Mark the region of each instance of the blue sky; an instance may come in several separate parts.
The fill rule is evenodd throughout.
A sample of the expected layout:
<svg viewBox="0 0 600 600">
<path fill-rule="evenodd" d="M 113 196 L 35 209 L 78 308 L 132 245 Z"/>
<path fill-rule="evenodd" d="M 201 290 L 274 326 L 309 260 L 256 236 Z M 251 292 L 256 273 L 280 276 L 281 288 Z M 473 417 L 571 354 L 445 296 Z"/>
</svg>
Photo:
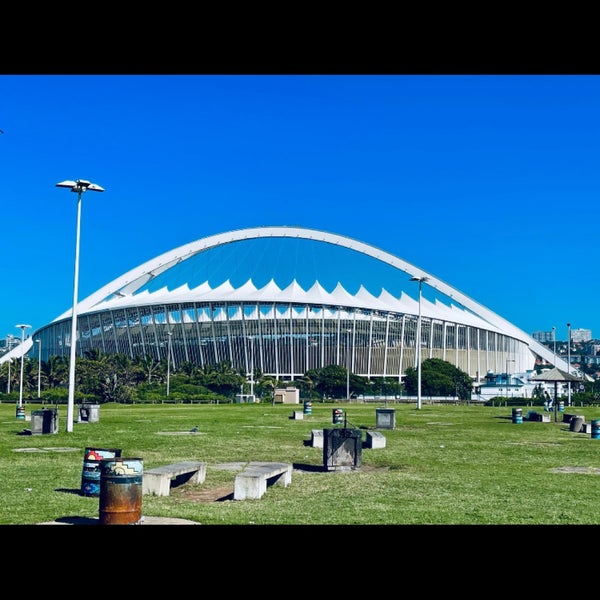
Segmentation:
<svg viewBox="0 0 600 600">
<path fill-rule="evenodd" d="M 598 243 L 600 180 L 600 76 L 586 75 L 0 75 L 0 218 L 4 252 L 0 261 L 0 338 L 21 333 L 15 324 L 32 324 L 29 335 L 67 310 L 72 304 L 77 195 L 54 186 L 65 179 L 87 179 L 104 187 L 105 193 L 85 193 L 82 202 L 79 292 L 80 300 L 129 270 L 169 250 L 210 235 L 247 227 L 293 225 L 323 230 L 356 239 L 387 251 L 438 277 L 529 333 L 556 327 L 558 340 L 567 339 L 567 322 L 600 338 Z"/>
</svg>

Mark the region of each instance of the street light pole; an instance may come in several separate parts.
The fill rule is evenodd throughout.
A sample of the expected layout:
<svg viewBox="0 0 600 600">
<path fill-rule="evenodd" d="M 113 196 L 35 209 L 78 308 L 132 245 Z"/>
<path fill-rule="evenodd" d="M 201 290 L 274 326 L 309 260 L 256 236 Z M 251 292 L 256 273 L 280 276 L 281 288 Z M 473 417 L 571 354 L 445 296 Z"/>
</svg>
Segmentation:
<svg viewBox="0 0 600 600">
<path fill-rule="evenodd" d="M 31 327 L 31 325 L 25 324 L 19 324 L 15 326 L 21 329 L 21 356 L 20 375 L 20 379 L 19 400 L 16 414 L 17 418 L 25 418 L 23 407 L 23 382 L 24 360 L 24 354 L 25 354 L 23 345 L 24 341 L 24 337 L 25 329 Z"/>
<path fill-rule="evenodd" d="M 168 341 L 167 364 L 167 382 L 166 395 L 169 396 L 170 388 L 170 372 L 171 352 L 171 348 L 172 332 L 168 331 Z"/>
<path fill-rule="evenodd" d="M 510 379 L 508 368 L 508 363 L 511 362 L 515 362 L 515 360 L 513 359 L 506 359 L 506 382 L 507 380 L 506 387 L 506 396 L 508 401 L 509 392 L 508 387 L 509 387 Z"/>
<path fill-rule="evenodd" d="M 77 314 L 78 292 L 79 264 L 80 231 L 81 211 L 81 197 L 84 192 L 88 190 L 102 192 L 105 188 L 86 180 L 79 179 L 75 181 L 67 180 L 56 184 L 56 187 L 61 187 L 70 188 L 71 192 L 77 193 L 78 197 L 77 204 L 76 238 L 74 276 L 73 295 L 72 318 L 70 346 L 69 379 L 67 416 L 67 421 L 66 432 L 73 432 L 74 395 L 75 389 L 75 369 L 77 334 Z"/>
<path fill-rule="evenodd" d="M 570 357 L 571 343 L 571 324 L 567 322 L 568 334 L 568 374 L 570 374 L 570 369 L 571 361 Z M 568 406 L 571 406 L 571 383 L 572 382 L 568 381 Z"/>
<path fill-rule="evenodd" d="M 427 281 L 429 277 L 419 277 L 415 276 L 410 279 L 410 281 L 417 281 L 419 285 L 418 314 L 416 340 L 416 351 L 417 373 L 417 409 L 421 409 L 422 405 L 421 394 L 421 321 L 422 315 L 421 311 L 422 297 L 422 283 Z"/>
<path fill-rule="evenodd" d="M 552 327 L 553 333 L 553 341 L 554 349 L 553 347 L 554 359 L 554 365 L 552 366 L 556 367 L 556 327 L 554 326 Z"/>
<path fill-rule="evenodd" d="M 254 346 L 253 338 L 254 337 L 250 336 L 251 347 L 250 374 L 250 393 L 251 401 L 254 402 L 254 350 L 253 346 Z"/>
<path fill-rule="evenodd" d="M 11 367 L 12 359 L 9 358 L 8 363 L 8 373 L 7 390 L 7 394 L 10 394 L 11 388 Z M 7 335 L 7 339 L 8 351 L 10 352 L 12 345 L 12 338 L 15 337 L 9 334 Z"/>
<path fill-rule="evenodd" d="M 347 401 L 349 404 L 350 398 L 350 338 L 351 328 L 346 330 L 347 335 L 346 342 L 346 365 L 347 369 L 346 378 L 346 391 Z"/>
<path fill-rule="evenodd" d="M 41 339 L 36 339 L 35 341 L 38 345 L 38 390 L 37 395 L 38 401 L 40 400 L 41 396 Z"/>
</svg>

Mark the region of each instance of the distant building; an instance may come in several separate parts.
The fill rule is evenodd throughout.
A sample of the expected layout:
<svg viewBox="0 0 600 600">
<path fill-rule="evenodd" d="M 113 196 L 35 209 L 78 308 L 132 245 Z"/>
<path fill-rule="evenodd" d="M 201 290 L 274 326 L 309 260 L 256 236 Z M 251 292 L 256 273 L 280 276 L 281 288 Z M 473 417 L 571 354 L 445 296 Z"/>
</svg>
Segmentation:
<svg viewBox="0 0 600 600">
<path fill-rule="evenodd" d="M 592 331 L 588 329 L 578 329 L 571 329 L 571 342 L 587 342 L 592 340 Z"/>
<path fill-rule="evenodd" d="M 537 331 L 532 333 L 532 337 L 536 340 L 541 343 L 549 342 L 553 342 L 555 339 L 554 334 L 555 336 L 555 331 L 554 330 L 550 331 Z"/>
</svg>

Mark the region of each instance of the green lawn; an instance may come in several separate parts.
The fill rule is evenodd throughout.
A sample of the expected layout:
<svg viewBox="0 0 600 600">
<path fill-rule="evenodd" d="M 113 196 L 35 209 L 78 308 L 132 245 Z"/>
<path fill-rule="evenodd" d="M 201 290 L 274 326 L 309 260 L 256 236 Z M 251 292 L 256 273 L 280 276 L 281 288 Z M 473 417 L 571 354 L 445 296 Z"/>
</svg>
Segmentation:
<svg viewBox="0 0 600 600">
<path fill-rule="evenodd" d="M 19 435 L 31 422 L 15 419 L 15 404 L 0 404 L 0 470 L 1 524 L 33 524 L 66 517 L 98 517 L 99 498 L 80 495 L 84 449 L 90 447 L 122 449 L 122 456 L 141 458 L 145 469 L 177 461 L 198 460 L 207 462 L 206 481 L 200 485 L 185 484 L 174 489 L 169 497 L 143 496 L 143 515 L 189 519 L 202 524 L 314 524 L 413 525 L 434 524 L 598 524 L 598 492 L 600 484 L 600 441 L 589 434 L 571 432 L 560 413 L 548 423 L 534 422 L 512 423 L 510 407 L 437 405 L 389 404 L 395 411 L 395 429 L 379 429 L 386 437 L 386 448 L 363 448 L 360 469 L 328 472 L 323 466 L 323 449 L 310 447 L 311 429 L 341 427 L 332 423 L 332 408 L 343 407 L 348 427 L 362 430 L 363 440 L 376 423 L 376 409 L 384 404 L 312 403 L 312 413 L 299 420 L 289 418 L 294 410 L 302 410 L 302 405 L 241 404 L 101 405 L 97 423 L 74 423 L 74 432 L 66 433 L 66 406 L 59 407 L 59 430 L 57 434 Z M 232 487 L 236 471 L 221 468 L 224 462 L 271 461 L 294 463 L 291 486 L 271 486 L 260 500 L 199 501 L 197 492 Z M 600 407 L 566 408 L 567 413 L 584 415 L 588 423 L 600 417 Z M 26 405 L 27 415 L 41 406 Z M 199 433 L 188 433 L 196 425 Z M 524 418 L 530 408 L 523 407 Z"/>
</svg>

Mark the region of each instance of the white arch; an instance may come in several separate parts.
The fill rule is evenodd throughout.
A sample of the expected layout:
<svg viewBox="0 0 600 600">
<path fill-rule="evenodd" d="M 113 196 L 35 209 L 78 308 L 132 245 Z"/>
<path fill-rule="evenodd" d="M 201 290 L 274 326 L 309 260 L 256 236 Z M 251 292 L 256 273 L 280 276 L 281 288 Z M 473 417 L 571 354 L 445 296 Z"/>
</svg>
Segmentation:
<svg viewBox="0 0 600 600">
<path fill-rule="evenodd" d="M 525 343 L 537 354 L 552 364 L 566 370 L 568 366 L 566 362 L 553 354 L 551 350 L 508 321 L 431 274 L 383 250 L 351 238 L 318 230 L 285 226 L 265 226 L 237 230 L 209 236 L 176 248 L 150 260 L 122 275 L 78 303 L 78 313 L 89 310 L 112 294 L 132 294 L 154 277 L 166 271 L 177 264 L 190 258 L 201 252 L 218 246 L 243 240 L 269 237 L 284 238 L 301 238 L 340 246 L 357 251 L 388 264 L 406 273 L 412 277 L 428 277 L 426 284 L 465 307 L 492 325 Z M 52 321 L 54 322 L 67 318 L 72 314 L 70 309 Z"/>
</svg>

